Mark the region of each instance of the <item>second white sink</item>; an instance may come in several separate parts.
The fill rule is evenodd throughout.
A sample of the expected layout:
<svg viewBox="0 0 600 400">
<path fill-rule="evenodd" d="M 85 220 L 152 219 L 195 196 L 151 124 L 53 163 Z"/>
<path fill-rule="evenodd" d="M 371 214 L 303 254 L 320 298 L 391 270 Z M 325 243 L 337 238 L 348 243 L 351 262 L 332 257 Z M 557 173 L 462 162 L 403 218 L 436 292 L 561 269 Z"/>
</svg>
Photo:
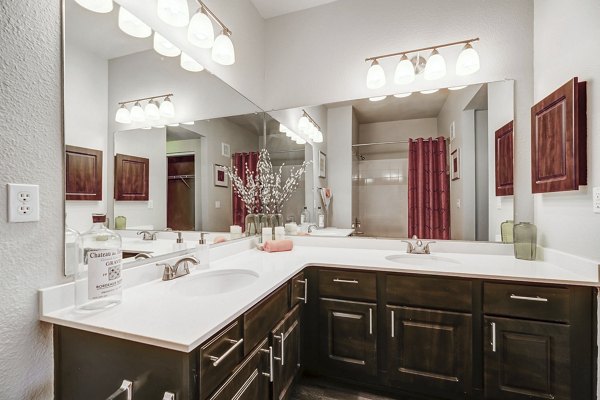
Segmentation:
<svg viewBox="0 0 600 400">
<path fill-rule="evenodd" d="M 460 262 L 454 259 L 450 258 L 431 255 L 425 254 L 400 254 L 396 255 L 391 255 L 386 257 L 387 260 L 409 266 L 411 265 L 415 266 L 434 267 L 440 267 L 444 268 L 451 267 L 455 267 L 461 264 Z"/>
<path fill-rule="evenodd" d="M 221 271 L 213 271 L 199 274 L 183 278 L 179 281 L 175 282 L 170 289 L 180 295 L 188 297 L 199 297 L 229 293 L 240 289 L 250 285 L 259 278 L 259 274 L 253 271 L 245 270 L 223 270 Z"/>
</svg>

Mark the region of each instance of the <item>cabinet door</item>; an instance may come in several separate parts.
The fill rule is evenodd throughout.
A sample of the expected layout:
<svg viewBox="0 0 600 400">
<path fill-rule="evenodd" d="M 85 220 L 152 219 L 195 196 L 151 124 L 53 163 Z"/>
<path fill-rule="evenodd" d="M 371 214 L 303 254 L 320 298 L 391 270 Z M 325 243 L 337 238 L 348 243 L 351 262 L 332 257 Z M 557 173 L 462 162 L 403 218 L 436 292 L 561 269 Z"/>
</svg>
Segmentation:
<svg viewBox="0 0 600 400">
<path fill-rule="evenodd" d="M 484 333 L 484 384 L 485 398 L 491 400 L 500 399 L 504 400 L 545 399 L 565 400 L 571 399 L 569 338 L 570 334 L 570 327 L 565 325 L 524 320 L 486 317 Z"/>
<path fill-rule="evenodd" d="M 268 379 L 269 374 L 267 365 L 268 361 L 266 355 L 268 352 L 268 341 L 265 339 L 234 371 L 230 377 L 216 390 L 210 398 L 210 400 L 269 400 L 269 394 Z"/>
<path fill-rule="evenodd" d="M 281 400 L 289 396 L 292 385 L 301 365 L 301 360 L 300 356 L 301 352 L 300 341 L 301 334 L 300 305 L 297 305 L 272 332 L 273 374 L 273 399 Z"/>
<path fill-rule="evenodd" d="M 320 301 L 319 323 L 320 337 L 320 356 L 321 366 L 329 374 L 351 373 L 357 376 L 364 375 L 376 376 L 377 372 L 377 347 L 376 322 L 377 308 L 376 304 L 323 298 Z"/>
<path fill-rule="evenodd" d="M 469 314 L 405 307 L 387 306 L 388 363 L 390 380 L 398 383 L 408 389 L 429 394 L 440 394 L 454 398 L 465 398 L 465 394 L 471 392 L 472 364 L 472 318 Z"/>
<path fill-rule="evenodd" d="M 513 120 L 499 129 L 495 133 L 495 176 L 496 196 L 502 196 L 513 195 L 514 190 L 513 187 L 514 178 L 513 169 Z"/>
</svg>

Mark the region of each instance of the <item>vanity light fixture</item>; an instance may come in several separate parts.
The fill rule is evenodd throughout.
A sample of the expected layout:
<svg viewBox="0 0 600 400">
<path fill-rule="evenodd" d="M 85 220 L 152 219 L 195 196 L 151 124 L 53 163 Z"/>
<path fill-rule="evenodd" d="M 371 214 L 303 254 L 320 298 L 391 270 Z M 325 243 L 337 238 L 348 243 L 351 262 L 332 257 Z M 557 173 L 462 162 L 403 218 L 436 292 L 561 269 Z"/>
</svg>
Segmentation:
<svg viewBox="0 0 600 400">
<path fill-rule="evenodd" d="M 191 72 L 200 72 L 204 70 L 204 67 L 190 56 L 184 52 L 181 53 L 180 62 L 180 66 L 184 69 Z"/>
<path fill-rule="evenodd" d="M 409 93 L 404 93 L 394 94 L 393 96 L 397 98 L 404 98 L 408 97 L 412 95 L 412 92 L 407 92 Z"/>
<path fill-rule="evenodd" d="M 374 96 L 376 97 L 371 97 L 370 96 L 369 101 L 374 102 L 378 102 L 386 99 L 388 97 L 386 96 Z"/>
<path fill-rule="evenodd" d="M 198 10 L 192 18 L 188 27 L 188 41 L 198 47 L 207 49 L 212 48 L 212 52 L 211 57 L 216 63 L 227 66 L 231 65 L 235 63 L 235 49 L 231 38 L 232 32 L 201 0 L 197 0 L 200 6 Z M 211 18 L 220 28 L 221 33 L 215 38 L 213 24 Z"/>
<path fill-rule="evenodd" d="M 75 0 L 79 5 L 91 11 L 99 13 L 110 13 L 113 9 L 113 0 Z"/>
<path fill-rule="evenodd" d="M 385 85 L 386 80 L 385 73 L 379 62 L 382 59 L 400 56 L 400 60 L 396 68 L 394 75 L 394 82 L 397 84 L 408 84 L 413 82 L 418 74 L 423 73 L 425 80 L 434 80 L 439 79 L 446 75 L 447 70 L 445 61 L 441 54 L 439 54 L 439 49 L 453 46 L 464 45 L 457 61 L 456 70 L 457 75 L 463 76 L 477 72 L 480 67 L 478 54 L 472 46 L 473 42 L 479 41 L 479 38 L 465 40 L 411 50 L 375 56 L 366 58 L 364 62 L 370 62 L 371 65 L 367 73 L 367 87 L 370 89 L 376 89 Z M 421 69 L 421 62 L 422 58 L 418 55 L 422 51 L 432 51 L 430 56 L 426 63 L 424 70 Z M 408 57 L 413 53 L 417 53 L 416 57 Z"/>
<path fill-rule="evenodd" d="M 231 32 L 225 28 L 221 33 L 215 40 L 212 50 L 212 59 L 219 64 L 227 66 L 235 64 L 235 50 L 232 42 L 230 36 Z"/>
<path fill-rule="evenodd" d="M 175 27 L 184 27 L 188 25 L 189 21 L 189 10 L 187 0 L 158 0 L 157 5 L 157 13 L 159 18 L 164 22 Z"/>
<path fill-rule="evenodd" d="M 115 121 L 119 123 L 128 124 L 132 122 L 130 111 L 126 108 L 125 104 L 122 104 L 116 112 Z"/>
<path fill-rule="evenodd" d="M 144 108 L 144 112 L 147 120 L 150 121 L 158 121 L 161 117 L 157 103 L 155 100 L 151 99 Z"/>
<path fill-rule="evenodd" d="M 149 37 L 152 33 L 152 29 L 138 18 L 123 7 L 121 6 L 119 10 L 118 19 L 118 25 L 121 30 L 125 33 L 131 36 L 138 38 L 145 38 Z"/>
<path fill-rule="evenodd" d="M 439 91 L 439 89 L 433 89 L 429 90 L 425 90 L 419 92 L 422 94 L 431 94 L 435 93 Z"/>
<path fill-rule="evenodd" d="M 461 90 L 467 87 L 467 85 L 462 85 L 464 86 L 459 86 L 449 87 L 448 90 L 452 91 L 456 91 Z"/>
<path fill-rule="evenodd" d="M 138 123 L 145 122 L 156 122 L 161 120 L 161 118 L 168 120 L 174 117 L 174 107 L 170 99 L 174 95 L 171 93 L 162 95 L 142 98 L 120 102 L 115 117 L 115 121 L 119 123 L 128 124 L 134 122 Z M 165 97 L 160 105 L 160 107 L 156 99 Z M 142 108 L 141 102 L 145 101 L 148 100 L 148 102 L 144 108 Z M 133 104 L 134 104 L 130 111 L 127 108 L 127 104 Z M 158 125 L 164 126 L 164 122 Z"/>
<path fill-rule="evenodd" d="M 198 47 L 207 49 L 212 47 L 214 42 L 214 29 L 211 21 L 202 3 L 200 8 L 192 18 L 188 27 L 188 41 Z"/>
<path fill-rule="evenodd" d="M 312 117 L 303 109 L 302 112 L 303 113 L 299 120 L 298 125 L 301 134 L 305 136 L 309 139 L 316 143 L 320 143 L 323 142 L 323 136 L 322 131 L 320 127 Z"/>
<path fill-rule="evenodd" d="M 174 45 L 163 36 L 156 31 L 154 34 L 153 46 L 155 51 L 160 54 L 167 57 L 175 57 L 181 55 L 181 50 Z"/>
</svg>

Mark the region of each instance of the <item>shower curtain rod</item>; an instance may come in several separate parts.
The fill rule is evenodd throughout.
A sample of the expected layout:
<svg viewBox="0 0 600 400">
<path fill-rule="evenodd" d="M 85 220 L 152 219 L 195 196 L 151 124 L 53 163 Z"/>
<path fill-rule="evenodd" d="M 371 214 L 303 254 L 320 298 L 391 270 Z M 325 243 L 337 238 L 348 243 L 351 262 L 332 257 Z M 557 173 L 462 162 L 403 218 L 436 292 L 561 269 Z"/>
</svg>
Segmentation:
<svg viewBox="0 0 600 400">
<path fill-rule="evenodd" d="M 365 146 L 382 145 L 401 144 L 407 144 L 410 142 L 407 140 L 402 140 L 400 141 L 378 142 L 367 143 L 359 144 L 353 144 L 352 147 L 361 147 Z M 437 138 L 435 138 L 431 140 L 437 140 Z"/>
</svg>

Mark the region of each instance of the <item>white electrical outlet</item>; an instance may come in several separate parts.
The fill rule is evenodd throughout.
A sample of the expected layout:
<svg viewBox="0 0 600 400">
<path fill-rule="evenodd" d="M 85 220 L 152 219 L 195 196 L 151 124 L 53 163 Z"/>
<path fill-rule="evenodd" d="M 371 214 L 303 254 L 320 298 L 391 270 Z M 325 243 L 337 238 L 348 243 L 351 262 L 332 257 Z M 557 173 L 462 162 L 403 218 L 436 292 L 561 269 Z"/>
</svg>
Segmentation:
<svg viewBox="0 0 600 400">
<path fill-rule="evenodd" d="M 8 202 L 8 222 L 30 222 L 39 221 L 39 185 L 17 184 L 8 184 Z"/>
<path fill-rule="evenodd" d="M 149 200 L 148 199 L 147 204 L 148 209 L 153 209 L 153 200 Z"/>
<path fill-rule="evenodd" d="M 593 212 L 596 213 L 600 213 L 600 187 L 594 187 L 593 190 Z"/>
<path fill-rule="evenodd" d="M 215 207 L 216 209 L 220 209 L 221 207 L 221 202 L 217 200 L 216 202 L 215 200 Z"/>
</svg>

